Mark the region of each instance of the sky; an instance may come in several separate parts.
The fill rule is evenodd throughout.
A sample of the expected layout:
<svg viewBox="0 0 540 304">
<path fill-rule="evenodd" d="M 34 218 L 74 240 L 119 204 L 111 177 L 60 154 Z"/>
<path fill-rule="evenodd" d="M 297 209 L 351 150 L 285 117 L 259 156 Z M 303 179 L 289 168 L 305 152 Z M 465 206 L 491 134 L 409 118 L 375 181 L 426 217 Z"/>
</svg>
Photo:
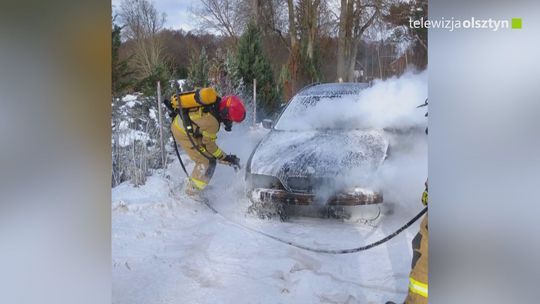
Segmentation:
<svg viewBox="0 0 540 304">
<path fill-rule="evenodd" d="M 150 0 L 160 13 L 166 13 L 166 20 L 165 27 L 172 29 L 182 29 L 186 31 L 192 30 L 196 28 L 197 22 L 191 12 L 193 8 L 197 8 L 198 4 L 198 0 Z M 119 9 L 122 0 L 112 0 L 113 13 Z"/>
</svg>

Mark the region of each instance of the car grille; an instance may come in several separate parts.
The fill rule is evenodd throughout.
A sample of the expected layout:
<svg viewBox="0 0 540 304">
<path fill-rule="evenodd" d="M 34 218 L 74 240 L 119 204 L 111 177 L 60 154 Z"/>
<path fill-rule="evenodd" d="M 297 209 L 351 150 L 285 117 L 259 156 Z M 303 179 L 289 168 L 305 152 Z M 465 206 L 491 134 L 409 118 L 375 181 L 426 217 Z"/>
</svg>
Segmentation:
<svg viewBox="0 0 540 304">
<path fill-rule="evenodd" d="M 315 190 L 325 188 L 334 188 L 334 179 L 330 178 L 306 177 L 289 177 L 285 180 L 288 187 L 292 192 L 309 193 L 313 193 Z"/>
</svg>

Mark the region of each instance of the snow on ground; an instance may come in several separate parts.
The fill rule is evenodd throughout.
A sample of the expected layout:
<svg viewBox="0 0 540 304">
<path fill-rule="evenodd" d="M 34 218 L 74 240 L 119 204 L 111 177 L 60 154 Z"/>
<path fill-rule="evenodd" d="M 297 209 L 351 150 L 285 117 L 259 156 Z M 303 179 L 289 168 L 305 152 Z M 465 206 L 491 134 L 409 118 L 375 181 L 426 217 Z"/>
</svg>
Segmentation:
<svg viewBox="0 0 540 304">
<path fill-rule="evenodd" d="M 237 223 L 298 243 L 319 248 L 340 249 L 361 246 L 380 239 L 396 230 L 422 208 L 417 200 L 395 205 L 393 213 L 382 216 L 376 223 L 366 224 L 325 219 L 295 218 L 285 224 L 276 220 L 260 220 L 245 213 L 249 204 L 243 193 L 243 172 L 235 174 L 231 168 L 218 165 L 210 190 L 211 204 L 223 215 L 216 215 L 205 205 L 188 199 L 183 193 L 184 175 L 177 160 L 164 172 L 158 172 L 149 178 L 145 185 L 137 188 L 125 183 L 113 188 L 112 194 L 113 298 L 115 303 L 358 303 L 384 303 L 388 300 L 399 302 L 405 298 L 412 252 L 410 242 L 418 230 L 417 223 L 389 242 L 364 252 L 344 255 L 318 254 L 289 246 L 241 228 Z M 231 134 L 220 135 L 220 143 L 225 151 L 238 153 L 244 164 L 249 152 L 265 132 L 257 130 L 242 138 L 245 142 L 225 139 L 239 138 L 234 130 Z M 193 165 L 184 154 L 183 160 L 188 163 L 188 171 Z"/>
<path fill-rule="evenodd" d="M 388 299 L 402 300 L 405 295 L 411 254 L 410 241 L 418 229 L 416 225 L 388 243 L 361 253 L 342 255 L 317 254 L 291 247 L 240 228 L 226 219 L 211 212 L 206 206 L 188 199 L 180 192 L 179 186 L 159 176 L 150 177 L 146 186 L 137 189 L 125 184 L 119 186 L 113 190 L 113 293 L 114 303 L 383 303 Z M 396 214 L 383 218 L 377 227 L 320 219 L 297 219 L 285 224 L 276 220 L 264 221 L 244 215 L 248 203 L 244 199 L 236 202 L 222 201 L 214 206 L 235 221 L 280 237 L 303 244 L 323 248 L 350 248 L 380 239 L 405 222 L 406 218 Z"/>
<path fill-rule="evenodd" d="M 143 131 L 129 129 L 125 129 L 118 133 L 118 144 L 122 147 L 126 147 L 132 145 L 133 142 L 137 140 L 146 142 L 150 140 L 150 137 L 148 133 Z"/>
<path fill-rule="evenodd" d="M 163 172 L 157 172 L 147 180 L 145 185 L 137 188 L 125 183 L 112 189 L 113 300 L 116 304 L 155 303 L 383 303 L 390 300 L 401 303 L 406 295 L 412 252 L 410 242 L 418 230 L 418 222 L 389 242 L 363 252 L 344 255 L 320 254 L 292 247 L 246 229 L 242 225 L 306 246 L 329 249 L 347 249 L 372 243 L 392 233 L 422 209 L 419 199 L 427 173 L 427 144 L 424 135 L 393 140 L 393 154 L 381 167 L 379 181 L 384 187 L 386 212 L 374 222 L 342 221 L 326 219 L 296 217 L 285 223 L 276 220 L 262 220 L 246 214 L 249 203 L 244 193 L 244 172 L 235 173 L 231 168 L 219 165 L 208 189 L 211 205 L 220 212 L 216 215 L 206 205 L 188 199 L 183 193 L 185 178 L 177 159 Z M 381 127 L 397 121 L 402 128 L 405 122 L 424 128 L 424 112 L 414 108 L 423 102 L 427 93 L 426 72 L 418 75 L 407 75 L 376 84 L 364 92 L 367 107 L 375 111 L 372 117 Z M 268 131 L 264 129 L 234 126 L 232 133 L 220 132 L 218 143 L 226 152 L 239 155 L 244 165 L 253 148 Z M 189 171 L 194 164 L 184 155 Z M 351 108 L 361 111 L 370 110 Z"/>
</svg>

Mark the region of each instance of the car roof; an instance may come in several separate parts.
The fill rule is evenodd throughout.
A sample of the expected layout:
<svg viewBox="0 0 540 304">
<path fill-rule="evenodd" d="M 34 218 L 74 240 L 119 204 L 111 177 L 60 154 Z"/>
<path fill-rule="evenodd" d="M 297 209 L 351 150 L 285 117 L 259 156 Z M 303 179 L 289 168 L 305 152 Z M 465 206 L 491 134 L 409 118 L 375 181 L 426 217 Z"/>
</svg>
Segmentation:
<svg viewBox="0 0 540 304">
<path fill-rule="evenodd" d="M 361 91 L 369 87 L 369 83 L 324 83 L 320 84 L 316 84 L 306 87 L 300 91 L 297 95 L 300 96 L 337 96 L 344 95 L 357 94 Z"/>
</svg>

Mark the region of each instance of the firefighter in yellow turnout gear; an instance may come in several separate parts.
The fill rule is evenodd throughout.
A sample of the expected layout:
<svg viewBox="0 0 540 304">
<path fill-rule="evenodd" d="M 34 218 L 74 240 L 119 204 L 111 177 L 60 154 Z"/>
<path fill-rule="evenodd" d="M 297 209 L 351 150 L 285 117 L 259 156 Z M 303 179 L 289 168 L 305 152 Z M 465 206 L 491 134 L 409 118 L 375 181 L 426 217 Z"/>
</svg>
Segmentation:
<svg viewBox="0 0 540 304">
<path fill-rule="evenodd" d="M 428 216 L 426 212 L 420 226 L 420 230 L 413 240 L 412 243 L 413 250 L 412 269 L 409 278 L 409 289 L 405 304 L 428 304 L 428 263 L 429 259 L 428 250 Z M 428 202 L 428 185 L 426 180 L 425 189 L 422 196 L 422 203 L 427 206 Z"/>
<path fill-rule="evenodd" d="M 428 212 L 424 216 L 420 225 L 420 230 L 415 237 L 412 242 L 413 256 L 411 266 L 412 269 L 409 276 L 408 294 L 404 304 L 428 304 L 428 260 L 429 262 L 428 245 L 429 238 L 428 229 Z M 428 206 L 428 181 L 426 180 L 425 185 L 425 189 L 420 200 L 424 206 Z M 428 102 L 427 98 L 424 104 L 418 106 L 417 108 L 428 106 Z M 428 129 L 426 128 L 425 133 L 428 134 Z M 427 117 L 428 113 L 426 112 L 425 116 Z"/>
<path fill-rule="evenodd" d="M 228 155 L 221 150 L 216 142 L 221 123 L 225 125 L 226 131 L 231 131 L 232 122 L 242 122 L 245 117 L 245 107 L 239 98 L 233 95 L 220 98 L 211 87 L 195 91 L 172 95 L 172 101 L 164 100 L 173 118 L 171 130 L 176 142 L 196 164 L 189 178 L 189 184 L 186 190 L 186 194 L 195 197 L 206 188 L 213 175 L 218 162 L 239 168 L 239 159 L 234 155 Z"/>
</svg>

